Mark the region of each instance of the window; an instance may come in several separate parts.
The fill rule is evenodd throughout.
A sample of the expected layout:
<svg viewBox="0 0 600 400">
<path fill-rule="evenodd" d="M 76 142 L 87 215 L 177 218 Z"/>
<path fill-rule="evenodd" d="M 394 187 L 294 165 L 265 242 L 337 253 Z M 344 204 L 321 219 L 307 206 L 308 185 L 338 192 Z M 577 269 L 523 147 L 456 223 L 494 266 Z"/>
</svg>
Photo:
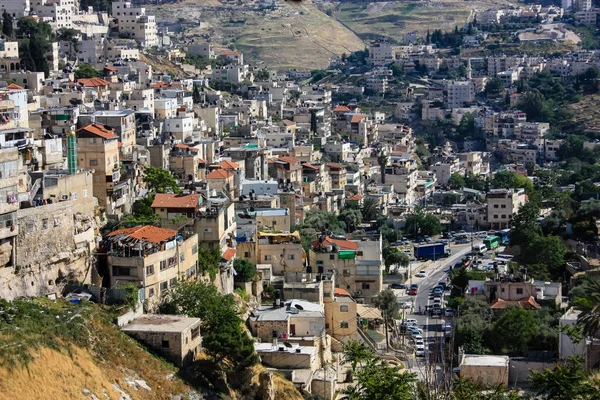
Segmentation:
<svg viewBox="0 0 600 400">
<path fill-rule="evenodd" d="M 506 215 L 504 214 L 502 214 L 501 217 L 502 219 L 506 219 Z"/>
<path fill-rule="evenodd" d="M 212 232 L 212 228 L 205 228 L 204 231 L 206 233 L 210 233 Z"/>
<path fill-rule="evenodd" d="M 340 328 L 343 329 L 348 329 L 349 327 L 349 323 L 345 321 L 344 321 L 340 323 Z"/>
<path fill-rule="evenodd" d="M 506 208 L 506 204 L 502 204 L 501 207 L 502 208 Z"/>
<path fill-rule="evenodd" d="M 46 218 L 44 219 L 42 219 L 42 229 L 47 229 L 48 227 L 48 219 Z"/>
<path fill-rule="evenodd" d="M 146 266 L 146 275 L 149 276 L 154 274 L 154 266 L 152 265 L 148 265 L 150 266 Z"/>
<path fill-rule="evenodd" d="M 498 204 L 494 204 L 493 207 L 493 208 L 497 208 L 500 206 Z"/>
<path fill-rule="evenodd" d="M 274 225 L 275 227 L 277 223 L 274 219 L 272 222 L 273 227 Z"/>
<path fill-rule="evenodd" d="M 171 287 L 176 285 L 177 283 L 177 279 L 176 277 L 171 279 L 170 280 L 169 286 L 171 286 Z"/>
<path fill-rule="evenodd" d="M 54 216 L 54 227 L 56 227 L 60 225 L 60 217 L 58 216 Z"/>
<path fill-rule="evenodd" d="M 335 254 L 330 254 L 330 260 L 335 260 Z"/>
<path fill-rule="evenodd" d="M 289 260 L 293 260 L 295 259 L 295 255 L 293 254 L 289 254 L 291 255 L 288 255 L 287 259 Z"/>
<path fill-rule="evenodd" d="M 331 297 L 331 292 L 324 292 L 324 298 L 328 298 Z"/>
<path fill-rule="evenodd" d="M 329 329 L 329 323 L 326 323 L 325 326 L 326 329 Z"/>
<path fill-rule="evenodd" d="M 521 288 L 517 288 L 516 290 L 516 294 L 523 294 L 523 289 Z"/>
<path fill-rule="evenodd" d="M 244 258 L 250 258 L 250 252 L 245 252 L 244 254 Z"/>
<path fill-rule="evenodd" d="M 498 215 L 496 214 L 492 216 L 494 217 L 493 218 L 497 219 L 498 217 Z"/>
<path fill-rule="evenodd" d="M 363 256 L 363 251 L 357 251 L 357 256 Z"/>
<path fill-rule="evenodd" d="M 160 283 L 160 288 L 161 292 L 164 291 L 166 291 L 168 288 L 168 282 L 166 281 Z"/>
<path fill-rule="evenodd" d="M 113 266 L 113 276 L 130 276 L 131 269 L 129 267 L 125 267 Z"/>
<path fill-rule="evenodd" d="M 155 293 L 154 288 L 150 288 L 149 291 L 149 295 L 150 299 L 152 297 L 154 297 Z"/>
<path fill-rule="evenodd" d="M 167 269 L 167 261 L 165 260 L 161 260 L 160 263 L 160 271 L 164 271 L 163 270 Z"/>
<path fill-rule="evenodd" d="M 89 165 L 92 166 L 97 166 L 98 164 L 98 160 L 96 159 L 90 159 L 89 161 Z"/>
<path fill-rule="evenodd" d="M 82 193 L 82 197 L 85 198 L 87 198 L 88 197 L 88 193 L 87 189 L 83 189 Z"/>
<path fill-rule="evenodd" d="M 350 269 L 344 269 L 343 271 L 343 275 L 346 276 L 350 276 L 351 272 Z"/>
<path fill-rule="evenodd" d="M 77 200 L 77 192 L 71 192 L 71 199 L 73 200 Z"/>
<path fill-rule="evenodd" d="M 348 312 L 349 310 L 349 309 L 348 305 L 340 305 L 340 312 Z"/>
<path fill-rule="evenodd" d="M 368 283 L 363 282 L 362 285 L 362 289 L 370 289 L 370 284 Z"/>
<path fill-rule="evenodd" d="M 196 254 L 198 251 L 198 245 L 193 245 L 192 250 L 192 254 Z"/>
<path fill-rule="evenodd" d="M 266 261 L 270 261 L 271 259 L 271 255 L 265 255 L 264 260 Z"/>
<path fill-rule="evenodd" d="M 29 234 L 30 233 L 35 231 L 35 226 L 33 221 L 27 221 L 26 226 L 26 230 Z"/>
<path fill-rule="evenodd" d="M 193 340 L 197 338 L 200 334 L 200 327 L 198 326 L 196 327 L 191 329 L 191 339 Z"/>
<path fill-rule="evenodd" d="M 180 255 L 180 262 L 183 262 L 185 259 L 185 254 L 183 253 L 181 254 Z"/>
<path fill-rule="evenodd" d="M 169 348 L 169 341 L 167 340 L 162 340 L 162 348 Z"/>
</svg>

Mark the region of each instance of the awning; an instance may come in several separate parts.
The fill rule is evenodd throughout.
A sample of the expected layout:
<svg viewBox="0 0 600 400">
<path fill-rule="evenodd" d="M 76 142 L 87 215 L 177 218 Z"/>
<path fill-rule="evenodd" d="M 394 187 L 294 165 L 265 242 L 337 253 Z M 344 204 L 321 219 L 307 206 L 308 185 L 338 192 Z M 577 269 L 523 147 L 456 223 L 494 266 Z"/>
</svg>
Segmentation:
<svg viewBox="0 0 600 400">
<path fill-rule="evenodd" d="M 359 318 L 368 319 L 383 319 L 382 315 L 380 310 L 374 307 L 369 307 L 362 304 L 357 304 L 357 314 L 361 317 Z"/>
</svg>

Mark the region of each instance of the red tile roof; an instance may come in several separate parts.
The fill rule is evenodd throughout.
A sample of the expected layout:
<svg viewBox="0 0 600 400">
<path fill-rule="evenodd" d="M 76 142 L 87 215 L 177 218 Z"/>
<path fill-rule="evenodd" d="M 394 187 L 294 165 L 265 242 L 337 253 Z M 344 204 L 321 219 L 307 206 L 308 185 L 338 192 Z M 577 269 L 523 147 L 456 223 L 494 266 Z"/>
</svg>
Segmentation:
<svg viewBox="0 0 600 400">
<path fill-rule="evenodd" d="M 110 85 L 111 82 L 105 80 L 100 78 L 82 78 L 77 80 L 77 83 L 86 87 L 95 87 L 106 86 Z"/>
<path fill-rule="evenodd" d="M 307 167 L 307 168 L 315 170 L 319 170 L 319 167 L 313 165 L 309 163 L 303 163 L 302 165 L 303 167 Z"/>
<path fill-rule="evenodd" d="M 511 301 L 500 299 L 496 299 L 490 304 L 490 309 L 501 310 L 510 308 L 515 306 L 530 310 L 536 310 L 541 308 L 541 307 L 532 296 L 531 296 L 515 301 Z"/>
<path fill-rule="evenodd" d="M 362 120 L 366 118 L 366 115 L 358 114 L 357 115 L 353 115 L 351 121 L 349 122 L 354 123 L 358 123 L 362 121 Z"/>
<path fill-rule="evenodd" d="M 115 129 L 108 129 L 103 125 L 94 123 L 89 125 L 88 125 L 77 130 L 76 133 L 81 132 L 86 132 L 100 137 L 107 140 L 119 138 L 113 133 Z"/>
<path fill-rule="evenodd" d="M 352 196 L 347 199 L 349 201 L 359 201 L 363 199 L 365 197 L 357 194 Z"/>
<path fill-rule="evenodd" d="M 294 157 L 286 156 L 282 156 L 278 158 L 278 160 L 283 162 L 290 163 L 295 163 L 299 161 Z"/>
<path fill-rule="evenodd" d="M 333 112 L 349 112 L 351 111 L 347 106 L 337 105 L 333 110 Z"/>
<path fill-rule="evenodd" d="M 338 239 L 334 239 L 330 237 L 325 237 L 323 244 L 324 247 L 336 245 L 341 250 L 358 250 L 358 243 L 347 240 Z M 312 243 L 314 248 L 318 248 L 319 244 L 318 239 Z"/>
<path fill-rule="evenodd" d="M 229 261 L 234 257 L 238 250 L 230 248 L 223 253 L 222 258 L 223 259 L 227 261 Z"/>
<path fill-rule="evenodd" d="M 165 194 L 157 193 L 153 202 L 151 206 L 153 208 L 186 208 L 194 209 L 198 206 L 201 196 L 200 194 L 175 195 L 176 194 Z"/>
<path fill-rule="evenodd" d="M 296 124 L 296 122 L 285 119 L 281 121 L 283 122 L 282 123 L 286 126 L 295 126 Z"/>
<path fill-rule="evenodd" d="M 206 176 L 206 179 L 226 179 L 232 177 L 233 175 L 232 173 L 223 169 L 218 169 L 213 171 Z"/>
<path fill-rule="evenodd" d="M 7 86 L 8 91 L 9 90 L 24 90 L 24 88 L 20 86 L 13 83 Z"/>
<path fill-rule="evenodd" d="M 335 296 L 342 297 L 351 297 L 351 295 L 347 290 L 340 288 L 335 288 L 334 293 Z"/>
<path fill-rule="evenodd" d="M 169 239 L 176 235 L 177 231 L 170 229 L 160 228 L 153 226 L 146 225 L 132 228 L 126 228 L 117 230 L 110 233 L 106 236 L 110 237 L 122 234 L 126 235 L 134 239 L 141 240 L 154 243 L 160 243 Z"/>
<path fill-rule="evenodd" d="M 169 87 L 169 85 L 161 81 L 157 82 L 151 87 L 154 89 L 165 88 Z"/>
<path fill-rule="evenodd" d="M 232 170 L 230 169 L 236 170 L 239 168 L 239 164 L 236 163 L 228 160 L 225 160 L 220 163 L 221 168 L 227 170 Z"/>
<path fill-rule="evenodd" d="M 232 51 L 225 51 L 227 52 L 223 52 L 219 55 L 225 56 L 223 55 L 238 55 L 242 54 L 240 52 Z"/>
<path fill-rule="evenodd" d="M 104 69 L 110 71 L 117 71 L 118 69 L 114 67 L 110 66 L 105 66 Z"/>
<path fill-rule="evenodd" d="M 333 169 L 341 169 L 346 167 L 342 164 L 338 163 L 327 163 L 326 166 Z"/>
</svg>

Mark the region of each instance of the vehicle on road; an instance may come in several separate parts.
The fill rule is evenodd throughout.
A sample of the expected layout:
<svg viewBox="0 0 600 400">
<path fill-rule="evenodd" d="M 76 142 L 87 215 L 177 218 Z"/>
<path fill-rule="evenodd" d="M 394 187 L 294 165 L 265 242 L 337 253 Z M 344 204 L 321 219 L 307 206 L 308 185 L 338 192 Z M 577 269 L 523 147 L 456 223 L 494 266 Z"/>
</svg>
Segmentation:
<svg viewBox="0 0 600 400">
<path fill-rule="evenodd" d="M 431 242 L 431 238 L 427 235 L 424 236 L 424 241 L 427 242 Z"/>
<path fill-rule="evenodd" d="M 400 304 L 400 307 L 403 309 L 409 309 L 409 310 L 413 308 L 413 302 L 409 301 L 405 301 Z"/>
<path fill-rule="evenodd" d="M 451 336 L 452 328 L 452 324 L 450 323 L 445 323 L 443 327 L 444 335 L 447 337 Z"/>
<path fill-rule="evenodd" d="M 483 244 L 490 250 L 494 250 L 498 248 L 500 246 L 501 242 L 501 241 L 500 237 L 496 236 L 488 236 L 483 240 Z"/>
<path fill-rule="evenodd" d="M 406 284 L 398 283 L 392 283 L 390 286 L 391 289 L 405 289 L 407 288 Z"/>
<path fill-rule="evenodd" d="M 415 340 L 415 341 L 421 339 L 419 340 L 423 340 L 423 337 L 419 334 L 414 334 L 413 336 L 412 334 L 412 339 Z"/>
<path fill-rule="evenodd" d="M 432 292 L 435 295 L 433 296 L 438 295 L 442 295 L 444 293 L 444 289 L 441 287 L 435 287 Z"/>
<path fill-rule="evenodd" d="M 442 243 L 429 243 L 427 244 L 415 245 L 413 249 L 414 251 L 414 256 L 418 259 L 428 259 L 435 260 L 439 258 L 448 257 L 451 253 L 451 249 Z"/>
<path fill-rule="evenodd" d="M 487 251 L 488 250 L 486 245 L 484 244 L 478 244 L 473 246 L 473 249 L 475 253 L 481 256 L 483 256 Z"/>
<path fill-rule="evenodd" d="M 416 326 L 418 322 L 417 321 L 416 319 L 405 319 L 405 323 L 409 326 Z"/>
<path fill-rule="evenodd" d="M 447 317 L 453 317 L 454 315 L 454 310 L 451 308 L 446 308 L 444 311 L 444 316 Z"/>
<path fill-rule="evenodd" d="M 440 287 L 444 290 L 446 290 L 447 284 L 445 281 L 442 281 L 438 282 L 438 287 Z"/>
<path fill-rule="evenodd" d="M 420 271 L 414 276 L 422 278 L 427 276 L 427 274 L 425 270 L 422 270 Z"/>
<path fill-rule="evenodd" d="M 433 302 L 434 306 L 437 305 L 441 306 L 442 301 L 441 298 L 437 297 L 433 299 Z"/>
<path fill-rule="evenodd" d="M 400 241 L 396 241 L 389 244 L 390 247 L 395 247 L 402 246 L 402 243 Z"/>
<path fill-rule="evenodd" d="M 476 234 L 478 238 L 483 239 L 484 239 L 488 236 L 487 233 L 488 232 L 483 231 L 481 232 L 479 232 Z"/>
<path fill-rule="evenodd" d="M 409 295 L 418 295 L 418 285 L 414 284 L 410 287 L 409 291 Z"/>
<path fill-rule="evenodd" d="M 500 237 L 502 246 L 503 245 L 507 245 L 509 243 L 510 239 L 509 240 L 510 229 L 505 229 L 496 233 L 496 236 Z"/>
<path fill-rule="evenodd" d="M 417 345 L 415 348 L 415 355 L 418 357 L 424 357 L 425 355 L 425 349 L 424 345 Z"/>
</svg>

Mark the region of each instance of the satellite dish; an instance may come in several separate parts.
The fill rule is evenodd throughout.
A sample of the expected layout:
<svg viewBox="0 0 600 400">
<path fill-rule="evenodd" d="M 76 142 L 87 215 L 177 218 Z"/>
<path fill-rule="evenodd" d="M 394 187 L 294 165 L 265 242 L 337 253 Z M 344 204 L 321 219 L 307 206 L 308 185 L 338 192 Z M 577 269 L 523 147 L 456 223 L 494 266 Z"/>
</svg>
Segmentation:
<svg viewBox="0 0 600 400">
<path fill-rule="evenodd" d="M 296 304 L 293 306 L 299 310 L 303 310 L 303 307 L 300 305 Z"/>
</svg>

